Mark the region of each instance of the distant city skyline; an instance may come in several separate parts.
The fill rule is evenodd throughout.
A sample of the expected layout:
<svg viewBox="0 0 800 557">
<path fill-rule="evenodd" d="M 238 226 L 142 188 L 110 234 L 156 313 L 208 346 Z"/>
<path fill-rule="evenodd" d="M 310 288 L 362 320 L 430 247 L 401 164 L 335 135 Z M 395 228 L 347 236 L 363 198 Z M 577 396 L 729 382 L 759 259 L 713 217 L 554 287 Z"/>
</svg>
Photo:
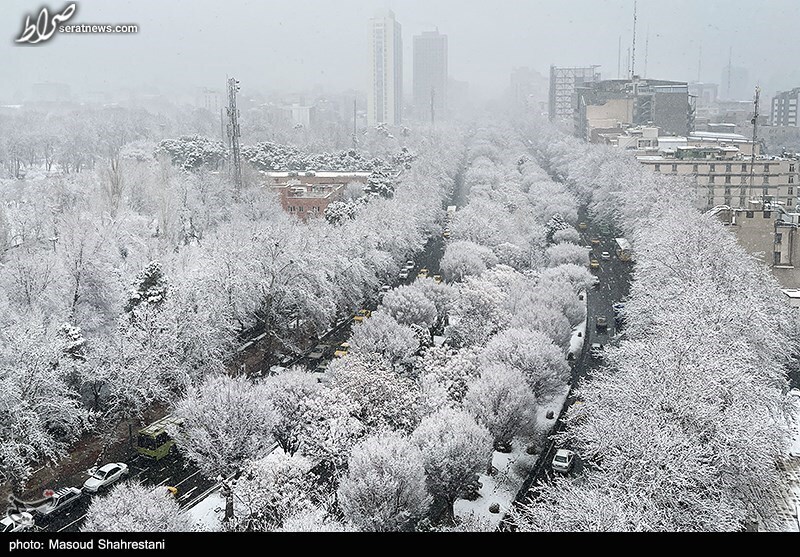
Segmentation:
<svg viewBox="0 0 800 557">
<path fill-rule="evenodd" d="M 368 46 L 367 21 L 377 8 L 391 8 L 403 26 L 405 60 L 412 60 L 413 36 L 437 28 L 448 37 L 450 77 L 470 83 L 470 93 L 478 98 L 499 98 L 507 88 L 514 67 L 529 67 L 546 77 L 550 66 L 598 66 L 603 78 L 616 78 L 620 43 L 623 59 L 631 45 L 633 0 L 590 0 L 486 3 L 473 1 L 371 0 L 305 0 L 299 3 L 234 1 L 224 3 L 196 0 L 188 11 L 185 4 L 145 0 L 115 3 L 83 0 L 70 23 L 137 23 L 138 34 L 65 36 L 57 34 L 50 42 L 35 46 L 14 45 L 26 17 L 42 6 L 25 0 L 6 0 L 0 28 L 0 65 L 4 78 L 0 84 L 0 100 L 13 100 L 17 93 L 26 94 L 34 82 L 68 83 L 76 95 L 130 88 L 171 94 L 188 92 L 197 87 L 223 87 L 225 75 L 237 75 L 245 91 L 308 90 L 319 84 L 328 91 L 365 90 Z M 635 70 L 652 78 L 719 83 L 732 53 L 732 66 L 743 68 L 748 74 L 747 90 L 759 82 L 766 95 L 800 86 L 800 68 L 785 68 L 785 61 L 800 57 L 800 42 L 783 40 L 794 35 L 800 7 L 796 0 L 777 0 L 757 5 L 743 0 L 675 0 L 669 4 L 639 1 Z M 407 63 L 404 76 L 405 101 L 410 100 L 413 76 Z"/>
</svg>

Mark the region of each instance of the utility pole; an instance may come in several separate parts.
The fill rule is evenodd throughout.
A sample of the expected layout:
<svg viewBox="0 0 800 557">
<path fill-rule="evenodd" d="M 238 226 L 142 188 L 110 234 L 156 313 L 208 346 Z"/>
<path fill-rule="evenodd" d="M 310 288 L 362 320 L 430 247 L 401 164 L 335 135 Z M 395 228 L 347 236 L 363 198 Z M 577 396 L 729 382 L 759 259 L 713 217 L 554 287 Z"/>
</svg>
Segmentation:
<svg viewBox="0 0 800 557">
<path fill-rule="evenodd" d="M 357 139 L 357 99 L 354 98 L 353 103 L 353 148 L 356 148 L 358 140 Z"/>
<path fill-rule="evenodd" d="M 647 76 L 648 53 L 649 47 L 649 23 L 648 26 L 646 34 L 645 53 L 644 64 L 644 68 L 642 74 L 642 75 L 645 79 Z"/>
<path fill-rule="evenodd" d="M 239 140 L 240 134 L 239 120 L 238 122 L 239 113 L 236 102 L 236 94 L 240 89 L 238 80 L 231 78 L 227 80 L 228 94 L 228 105 L 227 109 L 228 123 L 227 131 L 229 148 L 231 155 L 231 164 L 229 168 L 235 187 L 237 194 L 241 190 L 242 184 L 241 159 L 240 146 Z"/>
<path fill-rule="evenodd" d="M 435 87 L 432 86 L 431 89 L 430 104 L 431 126 L 435 128 Z"/>
<path fill-rule="evenodd" d="M 621 77 L 621 35 L 619 35 L 618 38 L 618 65 L 617 78 L 620 79 Z"/>
<path fill-rule="evenodd" d="M 756 86 L 755 90 L 754 105 L 754 115 L 751 121 L 753 128 L 752 150 L 751 159 L 751 165 L 749 185 L 749 196 L 753 198 L 754 178 L 754 172 L 756 155 L 757 137 L 757 124 L 759 113 L 760 87 Z M 765 199 L 765 198 L 762 194 L 762 209 Z"/>
<path fill-rule="evenodd" d="M 698 63 L 698 67 L 697 82 L 700 83 L 701 81 L 701 76 L 702 54 L 702 41 L 699 46 Z"/>
<path fill-rule="evenodd" d="M 630 77 L 632 80 L 635 73 L 635 59 L 636 37 L 637 11 L 637 2 L 638 1 L 634 0 L 633 25 L 633 35 L 631 53 Z"/>
</svg>

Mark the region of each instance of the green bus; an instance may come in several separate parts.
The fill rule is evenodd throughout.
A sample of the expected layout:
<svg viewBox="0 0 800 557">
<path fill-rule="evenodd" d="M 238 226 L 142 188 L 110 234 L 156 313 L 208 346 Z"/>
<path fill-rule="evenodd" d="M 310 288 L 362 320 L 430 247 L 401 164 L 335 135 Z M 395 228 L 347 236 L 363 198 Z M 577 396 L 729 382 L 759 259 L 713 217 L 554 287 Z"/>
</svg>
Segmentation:
<svg viewBox="0 0 800 557">
<path fill-rule="evenodd" d="M 171 425 L 180 425 L 183 420 L 170 414 L 139 430 L 136 450 L 143 455 L 158 460 L 166 456 L 174 450 L 175 444 L 174 440 L 168 435 L 167 428 Z"/>
</svg>

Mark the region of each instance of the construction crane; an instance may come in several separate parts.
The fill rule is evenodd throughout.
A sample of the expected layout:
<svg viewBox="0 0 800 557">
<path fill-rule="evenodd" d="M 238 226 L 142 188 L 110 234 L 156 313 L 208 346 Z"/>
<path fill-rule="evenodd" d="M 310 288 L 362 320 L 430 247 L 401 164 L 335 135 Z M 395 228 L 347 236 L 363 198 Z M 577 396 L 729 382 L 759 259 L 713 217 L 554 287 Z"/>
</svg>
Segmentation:
<svg viewBox="0 0 800 557">
<path fill-rule="evenodd" d="M 758 139 L 757 132 L 757 126 L 759 114 L 760 87 L 756 85 L 754 100 L 754 114 L 751 122 L 753 126 L 753 136 L 751 150 L 751 164 L 749 182 L 749 197 L 753 198 L 755 160 L 756 158 L 756 148 Z M 762 207 L 765 200 L 765 198 L 762 194 Z"/>
<path fill-rule="evenodd" d="M 240 137 L 240 129 L 238 120 L 239 114 L 236 102 L 236 93 L 240 90 L 239 81 L 230 77 L 227 81 L 228 94 L 227 121 L 227 129 L 228 143 L 231 159 L 229 169 L 237 193 L 241 190 L 242 184 L 241 156 L 239 139 Z"/>
</svg>

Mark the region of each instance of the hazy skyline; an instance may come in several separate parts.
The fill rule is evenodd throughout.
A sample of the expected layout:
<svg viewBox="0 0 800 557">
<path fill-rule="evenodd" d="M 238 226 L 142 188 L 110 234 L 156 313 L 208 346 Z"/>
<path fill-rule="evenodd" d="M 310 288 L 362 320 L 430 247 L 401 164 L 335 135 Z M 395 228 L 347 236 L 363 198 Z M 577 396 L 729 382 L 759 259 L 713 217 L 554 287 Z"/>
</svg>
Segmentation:
<svg viewBox="0 0 800 557">
<path fill-rule="evenodd" d="M 163 92 L 190 92 L 197 86 L 223 87 L 226 74 L 238 77 L 246 89 L 295 91 L 322 85 L 326 90 L 366 89 L 368 19 L 378 8 L 392 8 L 403 29 L 405 90 L 410 96 L 412 73 L 412 36 L 436 28 L 448 35 L 451 77 L 469 82 L 471 92 L 479 97 L 497 97 L 507 88 L 512 68 L 527 65 L 547 77 L 550 64 L 565 66 L 599 64 L 603 78 L 617 78 L 618 38 L 622 36 L 623 74 L 627 50 L 631 43 L 633 0 L 511 1 L 486 2 L 445 0 L 297 0 L 293 2 L 215 1 L 169 2 L 150 0 L 81 1 L 71 23 L 138 23 L 138 35 L 57 35 L 49 42 L 35 46 L 14 45 L 27 14 L 35 15 L 43 5 L 40 1 L 5 0 L 0 43 L 0 99 L 12 99 L 17 91 L 26 94 L 32 83 L 45 81 L 69 83 L 75 93 L 156 88 Z M 686 81 L 697 80 L 699 67 L 701 80 L 719 83 L 732 46 L 734 65 L 746 68 L 753 86 L 757 81 L 767 93 L 800 85 L 800 69 L 782 66 L 800 56 L 800 42 L 793 40 L 800 4 L 794 0 L 774 0 L 757 4 L 743 0 L 674 0 L 670 2 L 639 0 L 635 67 L 640 75 L 647 61 L 647 76 Z M 58 12 L 66 2 L 43 4 Z"/>
</svg>

